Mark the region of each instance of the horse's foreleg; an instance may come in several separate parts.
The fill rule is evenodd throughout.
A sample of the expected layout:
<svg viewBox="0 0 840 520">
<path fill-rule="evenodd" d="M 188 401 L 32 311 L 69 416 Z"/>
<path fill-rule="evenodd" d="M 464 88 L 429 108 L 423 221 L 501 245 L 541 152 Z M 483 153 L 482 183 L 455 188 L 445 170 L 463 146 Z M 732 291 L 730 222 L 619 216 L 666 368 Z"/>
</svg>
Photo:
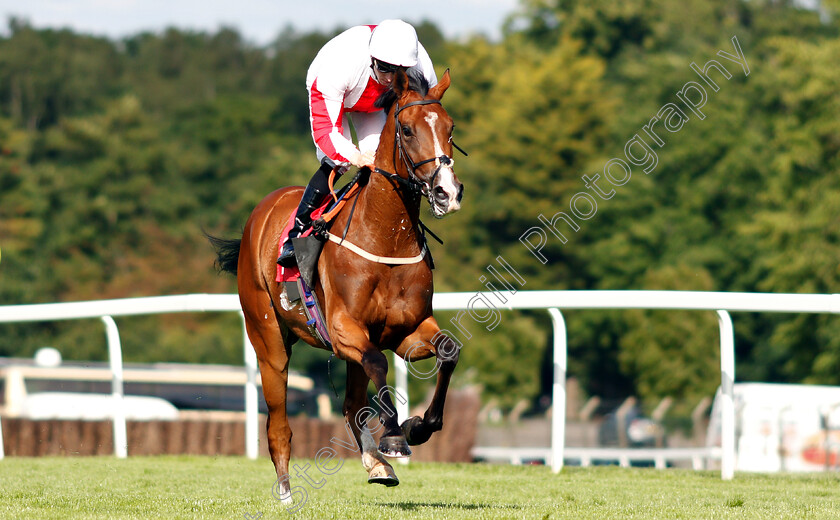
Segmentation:
<svg viewBox="0 0 840 520">
<path fill-rule="evenodd" d="M 411 451 L 401 428 L 398 423 L 396 409 L 392 401 L 386 379 L 388 366 L 387 359 L 384 353 L 375 348 L 363 353 L 361 365 L 368 377 L 373 381 L 377 391 L 377 398 L 380 408 L 379 419 L 384 429 L 379 444 L 379 451 L 386 456 L 395 457 L 406 457 L 411 455 Z"/>
<path fill-rule="evenodd" d="M 398 485 L 399 481 L 392 467 L 378 451 L 376 443 L 368 426 L 368 410 L 367 388 L 370 380 L 361 366 L 354 363 L 347 363 L 347 386 L 343 412 L 361 450 L 361 458 L 363 466 L 369 474 L 368 482 L 382 484 L 390 487 Z"/>
<path fill-rule="evenodd" d="M 364 330 L 349 319 L 337 319 L 333 322 L 335 327 L 331 334 L 334 340 L 334 348 L 339 355 L 350 363 L 355 362 L 361 366 L 365 374 L 375 385 L 380 410 L 379 419 L 384 429 L 379 444 L 379 451 L 386 456 L 397 457 L 411 456 L 411 452 L 398 422 L 396 410 L 391 398 L 387 384 L 388 363 L 385 354 L 372 344 Z"/>
<path fill-rule="evenodd" d="M 434 395 L 430 404 L 423 417 L 414 416 L 404 421 L 401 427 L 407 441 L 411 446 L 426 443 L 433 433 L 441 430 L 443 425 L 443 414 L 446 396 L 451 378 L 458 361 L 461 345 L 457 343 L 451 338 L 441 332 L 434 318 L 430 318 L 423 322 L 416 332 L 408 337 L 396 352 L 405 358 L 408 363 L 433 356 L 436 357 L 436 370 L 427 373 L 431 377 L 436 371 L 437 377 Z"/>
<path fill-rule="evenodd" d="M 268 408 L 267 427 L 267 436 L 269 452 L 277 474 L 277 480 L 272 488 L 272 495 L 284 504 L 292 504 L 289 469 L 292 431 L 289 425 L 286 408 L 289 355 L 292 338 L 284 338 L 275 322 L 273 326 L 267 323 L 252 324 L 246 315 L 246 329 L 251 343 L 254 347 L 258 357 L 264 397 Z"/>
</svg>

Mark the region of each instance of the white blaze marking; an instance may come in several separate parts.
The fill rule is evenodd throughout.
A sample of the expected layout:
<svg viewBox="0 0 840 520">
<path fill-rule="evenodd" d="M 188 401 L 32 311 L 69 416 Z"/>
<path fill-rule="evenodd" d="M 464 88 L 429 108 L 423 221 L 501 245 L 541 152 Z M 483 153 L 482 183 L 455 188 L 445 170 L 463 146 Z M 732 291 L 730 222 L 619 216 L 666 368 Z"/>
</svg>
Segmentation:
<svg viewBox="0 0 840 520">
<path fill-rule="evenodd" d="M 457 200 L 458 190 L 455 183 L 455 175 L 452 168 L 454 160 L 450 159 L 450 164 L 440 168 L 438 184 L 448 196 L 447 213 L 456 211 L 460 208 L 460 204 Z M 432 112 L 423 119 L 430 125 L 434 142 L 435 157 L 440 157 L 445 155 L 443 151 L 435 128 L 438 118 L 438 113 Z M 440 164 L 437 160 L 435 164 Z"/>
<path fill-rule="evenodd" d="M 435 125 L 437 121 L 438 117 L 437 113 L 432 112 L 425 117 L 425 121 L 429 124 L 432 130 L 433 140 L 434 138 L 435 157 L 439 157 L 443 155 L 443 151 L 435 131 Z"/>
</svg>

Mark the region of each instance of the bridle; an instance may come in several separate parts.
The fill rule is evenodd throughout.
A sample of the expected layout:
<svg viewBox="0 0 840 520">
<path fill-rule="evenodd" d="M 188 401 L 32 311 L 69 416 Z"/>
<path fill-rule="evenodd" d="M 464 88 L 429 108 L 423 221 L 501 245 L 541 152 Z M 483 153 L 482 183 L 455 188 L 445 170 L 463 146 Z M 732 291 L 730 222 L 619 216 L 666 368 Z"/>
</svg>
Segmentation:
<svg viewBox="0 0 840 520">
<path fill-rule="evenodd" d="M 393 162 L 396 166 L 396 160 L 398 153 L 408 172 L 408 178 L 401 177 L 395 173 L 388 172 L 377 167 L 374 171 L 400 183 L 415 198 L 421 195 L 431 198 L 431 188 L 442 167 L 454 164 L 454 159 L 446 154 L 426 159 L 416 162 L 410 157 L 403 144 L 404 137 L 398 113 L 412 106 L 435 104 L 441 105 L 440 101 L 435 99 L 426 99 L 410 102 L 400 107 L 398 100 L 394 112 L 395 134 L 393 152 Z M 436 168 L 428 181 L 421 180 L 416 173 L 417 168 L 435 161 Z M 451 144 L 463 154 L 468 155 L 465 151 L 456 145 L 450 137 Z"/>
<path fill-rule="evenodd" d="M 400 107 L 398 100 L 394 112 L 395 133 L 392 162 L 396 166 L 398 153 L 407 169 L 408 177 L 404 178 L 394 173 L 375 166 L 372 170 L 362 169 L 350 183 L 350 192 L 359 187 L 363 173 L 370 171 L 374 171 L 395 182 L 404 189 L 415 203 L 419 204 L 421 195 L 427 197 L 429 201 L 433 203 L 431 186 L 443 166 L 452 165 L 455 160 L 449 156 L 443 155 L 423 160 L 415 163 L 403 146 L 403 132 L 398 116 L 401 111 L 413 106 L 435 104 L 441 105 L 439 100 L 429 99 L 410 102 Z M 436 168 L 428 182 L 421 180 L 416 173 L 416 168 L 432 162 L 436 162 Z M 336 239 L 339 246 L 344 242 L 359 198 L 354 196 L 353 204 L 341 239 Z M 425 244 L 427 232 L 442 245 L 442 240 L 418 220 L 422 233 L 421 241 Z M 330 221 L 341 208 L 337 209 L 331 209 L 321 217 L 320 222 Z M 316 220 L 315 229 L 316 234 L 329 235 L 323 225 L 319 226 Z M 449 142 L 465 156 L 469 155 L 454 142 L 450 136 Z M 411 260 L 419 261 L 425 254 L 426 249 L 424 244 L 423 255 Z M 366 254 L 356 252 L 371 260 Z"/>
</svg>

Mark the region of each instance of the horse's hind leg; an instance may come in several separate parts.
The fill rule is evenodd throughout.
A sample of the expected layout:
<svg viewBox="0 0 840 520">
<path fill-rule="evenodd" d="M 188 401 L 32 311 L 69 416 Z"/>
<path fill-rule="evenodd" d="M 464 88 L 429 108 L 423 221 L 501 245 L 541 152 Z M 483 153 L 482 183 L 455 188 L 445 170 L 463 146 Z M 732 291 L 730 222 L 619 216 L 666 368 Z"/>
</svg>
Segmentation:
<svg viewBox="0 0 840 520">
<path fill-rule="evenodd" d="M 343 412 L 361 450 L 362 464 L 369 474 L 368 482 L 382 484 L 390 487 L 398 485 L 399 481 L 394 472 L 393 468 L 378 451 L 376 443 L 367 425 L 368 421 L 368 406 L 367 391 L 369 380 L 362 367 L 353 363 L 347 363 L 347 384 Z"/>
<path fill-rule="evenodd" d="M 460 352 L 460 345 L 452 339 L 441 332 L 434 318 L 430 318 L 423 322 L 416 332 L 408 337 L 396 352 L 410 362 L 436 356 L 437 381 L 433 398 L 423 417 L 414 416 L 404 421 L 401 427 L 409 445 L 417 445 L 425 443 L 433 433 L 442 429 L 445 400 L 451 378 L 458 361 Z"/>
<path fill-rule="evenodd" d="M 267 435 L 269 452 L 277 473 L 277 480 L 272 488 L 272 494 L 285 505 L 292 502 L 290 486 L 289 464 L 291 452 L 291 441 L 292 433 L 288 421 L 286 405 L 289 359 L 292 345 L 296 339 L 289 333 L 283 334 L 275 321 L 271 323 L 265 322 L 253 324 L 246 313 L 246 330 L 258 357 L 264 397 L 268 406 Z"/>
</svg>

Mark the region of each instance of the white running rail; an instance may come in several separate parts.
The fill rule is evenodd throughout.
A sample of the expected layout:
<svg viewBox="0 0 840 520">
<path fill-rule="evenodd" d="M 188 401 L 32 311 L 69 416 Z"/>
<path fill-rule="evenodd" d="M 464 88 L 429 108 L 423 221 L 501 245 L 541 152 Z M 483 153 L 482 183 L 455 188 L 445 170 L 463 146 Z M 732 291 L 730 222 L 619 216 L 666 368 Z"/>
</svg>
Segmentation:
<svg viewBox="0 0 840 520">
<path fill-rule="evenodd" d="M 720 449 L 709 449 L 709 457 L 721 458 L 721 477 L 725 480 L 733 478 L 735 465 L 735 415 L 733 397 L 735 376 L 734 339 L 730 312 L 840 313 L 840 294 L 787 294 L 675 291 L 518 291 L 514 293 L 504 292 L 505 303 L 497 308 L 514 309 L 547 309 L 550 313 L 554 328 L 554 369 L 551 462 L 554 473 L 562 469 L 564 456 L 566 356 L 567 349 L 565 325 L 560 309 L 642 309 L 715 311 L 718 316 L 721 338 L 721 387 L 723 399 L 722 416 L 722 445 Z M 122 399 L 122 356 L 116 324 L 108 317 L 181 312 L 238 312 L 242 315 L 237 295 L 223 294 L 193 294 L 185 295 L 64 303 L 0 306 L 0 322 L 44 321 L 89 318 L 99 318 L 105 322 L 112 370 L 112 389 L 115 399 Z M 493 293 L 439 293 L 434 295 L 433 306 L 436 310 L 460 311 L 455 319 L 460 323 L 463 318 L 471 316 L 475 322 L 470 325 L 475 327 L 486 321 L 487 306 L 478 306 L 479 300 L 496 302 L 500 299 Z M 243 331 L 244 356 L 247 375 L 246 390 L 246 456 L 256 458 L 258 450 L 257 412 L 256 357 Z M 125 424 L 124 417 L 114 417 L 115 452 L 118 457 L 123 457 Z M 398 387 L 406 396 L 404 364 L 397 364 Z M 3 457 L 2 431 L 0 429 L 0 458 Z M 402 417 L 408 407 L 406 402 L 398 411 Z"/>
</svg>

